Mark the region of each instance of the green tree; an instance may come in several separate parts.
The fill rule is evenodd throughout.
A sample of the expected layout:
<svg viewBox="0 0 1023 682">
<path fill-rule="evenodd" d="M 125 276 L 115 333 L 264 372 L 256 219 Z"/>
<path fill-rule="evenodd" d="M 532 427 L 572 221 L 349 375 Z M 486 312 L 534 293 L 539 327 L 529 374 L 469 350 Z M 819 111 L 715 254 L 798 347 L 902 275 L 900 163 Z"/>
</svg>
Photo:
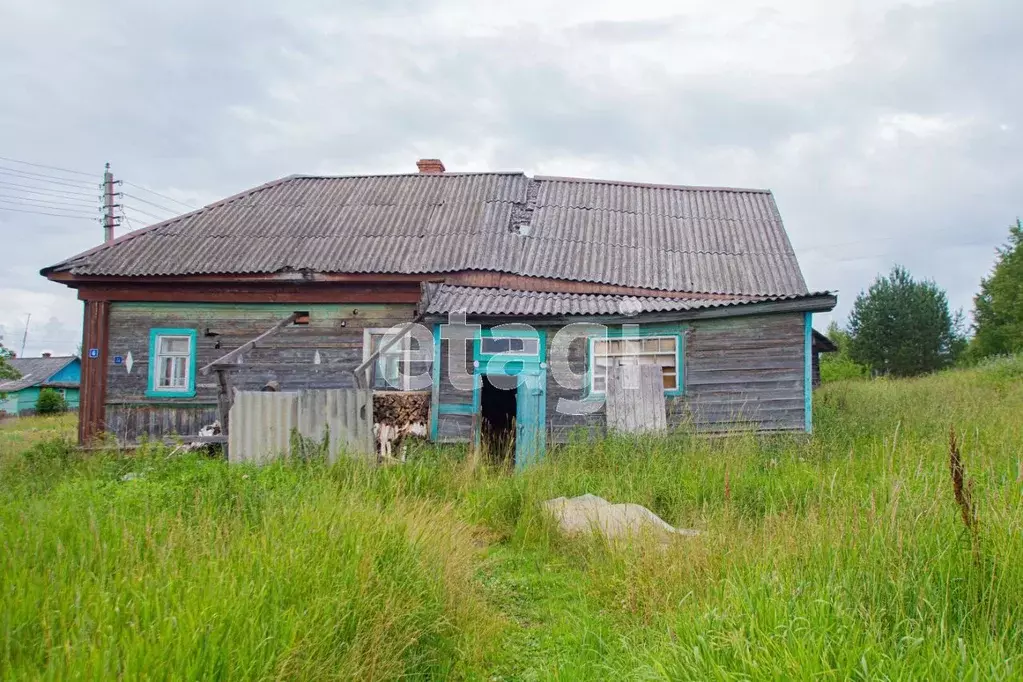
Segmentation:
<svg viewBox="0 0 1023 682">
<path fill-rule="evenodd" d="M 861 292 L 855 301 L 848 325 L 850 357 L 856 362 L 869 367 L 874 373 L 897 376 L 913 376 L 937 370 L 951 365 L 965 345 L 960 314 L 950 314 L 946 293 L 932 281 L 916 281 L 905 268 L 896 265 L 887 277 L 878 276 L 867 292 Z"/>
<path fill-rule="evenodd" d="M 827 330 L 826 335 L 834 343 L 838 350 L 834 352 L 820 354 L 820 374 L 822 383 L 844 380 L 863 378 L 869 375 L 868 368 L 854 361 L 850 356 L 851 335 L 841 328 L 836 322 L 832 321 Z"/>
<path fill-rule="evenodd" d="M 10 365 L 9 360 L 12 356 L 10 351 L 0 344 L 0 382 L 10 379 L 20 378 L 20 374 Z M 0 399 L 7 397 L 0 391 Z"/>
<path fill-rule="evenodd" d="M 1000 354 L 1009 354 L 1023 351 L 1023 224 L 1018 218 L 1016 224 L 1010 227 L 1009 241 L 997 251 L 998 255 L 991 275 L 981 281 L 980 293 L 974 299 L 974 323 L 975 335 L 971 345 L 971 354 L 978 357 Z"/>
<path fill-rule="evenodd" d="M 43 388 L 40 392 L 36 405 L 36 412 L 39 414 L 53 414 L 63 412 L 67 410 L 67 404 L 65 398 L 56 390 L 52 388 Z"/>
</svg>

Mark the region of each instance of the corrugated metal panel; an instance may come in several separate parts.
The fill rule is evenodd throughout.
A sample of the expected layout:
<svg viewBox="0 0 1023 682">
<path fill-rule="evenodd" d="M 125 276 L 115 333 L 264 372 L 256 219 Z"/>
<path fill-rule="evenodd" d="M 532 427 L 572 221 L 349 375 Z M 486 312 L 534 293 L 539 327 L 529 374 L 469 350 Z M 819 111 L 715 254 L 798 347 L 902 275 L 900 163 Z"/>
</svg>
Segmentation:
<svg viewBox="0 0 1023 682">
<path fill-rule="evenodd" d="M 441 273 L 459 270 L 481 270 L 673 291 L 757 295 L 804 295 L 807 289 L 772 195 L 767 191 L 660 186 L 560 178 L 528 178 L 520 173 L 286 178 L 124 237 L 53 267 L 80 275 L 124 276 L 271 273 L 296 269 L 333 273 Z"/>
<path fill-rule="evenodd" d="M 581 315 L 618 315 L 651 312 L 683 311 L 727 306 L 773 299 L 738 297 L 726 300 L 686 299 L 630 296 L 522 291 L 503 289 L 441 285 L 432 292 L 427 309 L 427 313 L 440 314 L 462 311 L 471 315 L 509 315 L 532 316 Z"/>
<path fill-rule="evenodd" d="M 291 457 L 291 436 L 293 431 L 320 444 L 329 432 L 328 457 L 332 462 L 343 452 L 368 456 L 375 452 L 372 430 L 372 392 L 368 390 L 342 389 L 330 389 L 295 392 L 238 392 L 231 408 L 229 420 L 229 457 L 232 462 L 246 462 L 265 463 L 277 457 Z"/>
</svg>

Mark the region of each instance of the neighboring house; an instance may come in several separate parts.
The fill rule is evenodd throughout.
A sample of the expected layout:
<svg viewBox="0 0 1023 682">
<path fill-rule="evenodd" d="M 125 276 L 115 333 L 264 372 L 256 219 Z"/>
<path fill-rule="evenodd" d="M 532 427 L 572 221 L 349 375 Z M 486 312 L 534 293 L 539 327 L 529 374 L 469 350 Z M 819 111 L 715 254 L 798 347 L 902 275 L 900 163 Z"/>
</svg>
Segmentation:
<svg viewBox="0 0 1023 682">
<path fill-rule="evenodd" d="M 37 358 L 8 358 L 7 363 L 20 374 L 20 378 L 0 381 L 0 413 L 13 415 L 34 414 L 40 391 L 44 388 L 52 388 L 62 394 L 67 402 L 69 409 L 77 410 L 79 406 L 79 388 L 81 372 L 81 362 L 77 356 L 64 356 L 56 357 L 46 354 Z"/>
<path fill-rule="evenodd" d="M 426 388 L 431 394 L 430 435 L 437 441 L 466 441 L 510 411 L 533 450 L 542 450 L 544 439 L 563 441 L 574 431 L 604 429 L 602 397 L 609 365 L 636 363 L 661 365 L 670 422 L 712 431 L 746 427 L 775 431 L 807 431 L 811 429 L 812 313 L 832 310 L 836 296 L 807 288 L 770 191 L 661 185 L 502 173 L 447 173 L 438 160 L 421 160 L 417 174 L 341 177 L 291 176 L 257 187 L 171 220 L 135 231 L 43 270 L 45 277 L 77 289 L 85 305 L 82 440 L 106 429 L 124 439 L 192 432 L 217 419 L 217 382 L 195 371 L 297 312 L 305 324 L 289 327 L 245 354 L 233 377 L 235 388 L 257 390 L 272 382 L 282 390 L 353 386 L 353 369 L 375 355 L 386 328 L 417 320 L 437 339 Z M 481 327 L 466 345 L 465 382 L 453 378 L 442 323 L 459 310 Z M 563 386 L 552 354 L 559 329 L 578 322 L 603 325 L 571 345 L 567 356 L 578 385 Z M 396 376 L 414 344 L 406 337 L 379 357 L 375 389 Z M 496 392 L 494 377 L 516 373 L 521 379 L 515 391 Z M 511 322 L 530 324 L 526 332 L 505 333 L 492 327 Z M 583 404 L 566 413 L 561 398 Z"/>
</svg>

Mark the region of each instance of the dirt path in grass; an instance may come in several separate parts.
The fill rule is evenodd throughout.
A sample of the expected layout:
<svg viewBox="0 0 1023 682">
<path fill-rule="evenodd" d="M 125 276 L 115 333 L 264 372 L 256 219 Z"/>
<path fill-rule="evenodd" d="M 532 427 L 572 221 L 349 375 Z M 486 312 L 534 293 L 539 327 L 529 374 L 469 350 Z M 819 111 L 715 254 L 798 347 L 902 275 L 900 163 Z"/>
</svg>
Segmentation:
<svg viewBox="0 0 1023 682">
<path fill-rule="evenodd" d="M 543 552 L 515 549 L 497 544 L 487 551 L 477 575 L 489 603 L 508 620 L 501 642 L 496 646 L 488 680 L 621 679 L 623 658 L 631 658 L 627 642 L 608 614 L 602 612 L 585 593 L 586 580 L 583 573 L 557 557 Z"/>
</svg>

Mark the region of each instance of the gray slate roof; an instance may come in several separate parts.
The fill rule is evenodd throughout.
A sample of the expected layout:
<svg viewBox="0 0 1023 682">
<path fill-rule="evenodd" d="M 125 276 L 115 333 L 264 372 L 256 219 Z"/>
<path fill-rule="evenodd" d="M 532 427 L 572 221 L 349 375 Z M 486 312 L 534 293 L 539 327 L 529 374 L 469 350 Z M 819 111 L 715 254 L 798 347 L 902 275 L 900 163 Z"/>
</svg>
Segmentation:
<svg viewBox="0 0 1023 682">
<path fill-rule="evenodd" d="M 737 296 L 722 300 L 653 297 L 524 291 L 506 289 L 440 285 L 431 289 L 425 313 L 430 314 L 444 314 L 461 311 L 469 315 L 501 315 L 534 317 L 576 315 L 628 315 L 651 312 L 685 311 L 798 298 L 803 296 L 753 297 Z"/>
<path fill-rule="evenodd" d="M 772 195 L 769 191 L 669 186 L 565 178 L 529 177 L 521 173 L 446 173 L 349 177 L 292 176 L 258 187 L 183 216 L 137 231 L 46 269 L 81 275 L 146 276 L 205 274 L 246 274 L 309 271 L 327 273 L 442 273 L 463 270 L 478 270 L 672 291 L 761 295 L 800 295 L 807 289 Z"/>
<path fill-rule="evenodd" d="M 5 393 L 17 391 L 41 384 L 75 360 L 77 356 L 58 356 L 60 357 L 17 358 L 9 359 L 8 363 L 22 376 L 18 379 L 0 381 L 0 393 Z"/>
</svg>

